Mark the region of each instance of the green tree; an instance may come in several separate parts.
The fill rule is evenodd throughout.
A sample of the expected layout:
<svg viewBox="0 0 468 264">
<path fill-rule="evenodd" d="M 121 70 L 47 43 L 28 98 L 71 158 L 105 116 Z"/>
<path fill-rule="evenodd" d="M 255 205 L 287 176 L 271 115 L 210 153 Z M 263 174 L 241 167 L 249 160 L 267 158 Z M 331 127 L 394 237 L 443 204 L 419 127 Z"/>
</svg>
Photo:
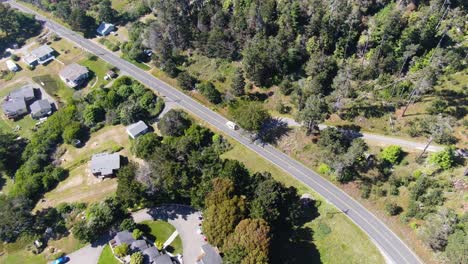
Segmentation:
<svg viewBox="0 0 468 264">
<path fill-rule="evenodd" d="M 445 255 L 451 264 L 461 264 L 466 263 L 467 258 L 468 246 L 468 236 L 464 230 L 456 230 L 453 234 L 449 235 L 447 245 L 445 249 Z"/>
<path fill-rule="evenodd" d="M 244 264 L 253 263 L 265 264 L 269 262 L 270 248 L 271 239 L 270 228 L 267 223 L 262 219 L 243 219 L 236 227 L 234 231 L 227 239 L 224 245 L 223 249 L 228 252 L 237 254 L 238 258 L 243 252 L 240 250 L 245 249 L 246 254 L 240 263 Z M 233 249 L 237 251 L 232 252 Z"/>
<path fill-rule="evenodd" d="M 190 119 L 188 118 L 187 114 L 179 110 L 171 110 L 165 114 L 158 123 L 158 127 L 162 134 L 166 136 L 179 136 L 183 135 L 185 130 L 190 127 L 191 123 Z"/>
<path fill-rule="evenodd" d="M 12 243 L 22 234 L 26 232 L 30 233 L 34 223 L 34 219 L 31 213 L 32 205 L 31 201 L 25 198 L 17 197 L 19 198 L 12 198 L 1 195 L 0 196 L 0 241 Z"/>
<path fill-rule="evenodd" d="M 99 22 L 103 22 L 110 23 L 114 21 L 116 16 L 117 16 L 116 11 L 112 8 L 112 4 L 110 0 L 103 0 L 99 2 L 98 7 L 98 18 Z"/>
<path fill-rule="evenodd" d="M 393 145 L 383 149 L 380 155 L 382 159 L 383 160 L 393 165 L 397 164 L 400 160 L 403 153 L 401 147 Z"/>
<path fill-rule="evenodd" d="M 65 128 L 62 134 L 62 137 L 65 143 L 70 144 L 74 141 L 72 140 L 79 140 L 83 139 L 84 135 L 84 130 L 80 123 L 78 122 L 73 122 L 66 127 Z"/>
<path fill-rule="evenodd" d="M 131 208 L 138 205 L 143 200 L 143 196 L 144 190 L 143 185 L 135 179 L 135 174 L 138 168 L 136 164 L 131 163 L 119 169 L 117 176 L 117 189 L 116 196 L 119 201 L 124 205 Z"/>
<path fill-rule="evenodd" d="M 385 210 L 388 215 L 393 216 L 398 215 L 402 210 L 402 208 L 395 203 L 394 202 L 390 202 L 385 204 Z"/>
<path fill-rule="evenodd" d="M 304 108 L 299 111 L 297 117 L 297 121 L 304 122 L 308 135 L 315 130 L 320 122 L 323 122 L 328 113 L 328 109 L 324 99 L 317 95 L 313 95 L 308 97 L 304 106 Z"/>
<path fill-rule="evenodd" d="M 177 76 L 177 80 L 180 87 L 185 90 L 193 90 L 195 87 L 196 82 L 197 84 L 197 79 L 192 76 L 187 72 L 184 71 Z"/>
<path fill-rule="evenodd" d="M 121 257 L 125 257 L 126 256 L 130 253 L 130 249 L 128 244 L 124 243 L 122 243 L 114 248 L 114 252 L 117 256 Z"/>
<path fill-rule="evenodd" d="M 419 235 L 428 246 L 432 249 L 436 251 L 444 251 L 447 244 L 449 235 L 453 233 L 458 220 L 457 216 L 454 211 L 450 209 L 442 208 L 436 213 L 428 215 L 425 222 L 424 226 L 420 228 Z"/>
<path fill-rule="evenodd" d="M 455 165 L 455 152 L 453 147 L 447 147 L 442 151 L 435 153 L 431 154 L 429 157 L 429 162 L 438 166 L 443 170 L 447 170 L 451 168 Z"/>
<path fill-rule="evenodd" d="M 144 159 L 149 159 L 152 155 L 157 147 L 161 145 L 161 141 L 157 134 L 153 133 L 148 133 L 146 134 L 138 137 L 134 140 L 132 141 L 132 145 L 131 149 L 134 154 L 138 157 Z"/>
<path fill-rule="evenodd" d="M 218 104 L 222 102 L 221 94 L 215 87 L 211 82 L 202 82 L 196 86 L 197 90 L 199 90 L 201 94 L 207 98 L 211 103 Z"/>
<path fill-rule="evenodd" d="M 231 86 L 231 90 L 234 95 L 237 96 L 241 96 L 245 94 L 245 89 L 246 81 L 245 83 L 244 73 L 242 69 L 241 68 L 237 68 Z"/>
<path fill-rule="evenodd" d="M 267 121 L 270 117 L 268 111 L 264 108 L 262 104 L 255 102 L 241 101 L 240 103 L 234 106 L 230 106 L 229 113 L 238 124 L 244 129 L 249 131 L 258 132 L 261 128 L 265 121 Z"/>
<path fill-rule="evenodd" d="M 137 226 L 133 219 L 134 218 L 125 218 L 121 223 L 119 227 L 120 229 L 120 231 L 132 231 L 137 228 Z"/>
<path fill-rule="evenodd" d="M 103 109 L 101 107 L 94 105 L 87 105 L 85 109 L 84 108 L 83 116 L 85 125 L 89 126 L 93 126 L 97 124 L 99 122 L 103 121 L 105 117 L 105 113 Z"/>
<path fill-rule="evenodd" d="M 16 168 L 20 165 L 21 161 L 21 155 L 24 149 L 25 144 L 24 140 L 17 139 L 17 136 L 13 134 L 0 131 L 0 172 L 4 172 L 13 173 Z"/>
</svg>

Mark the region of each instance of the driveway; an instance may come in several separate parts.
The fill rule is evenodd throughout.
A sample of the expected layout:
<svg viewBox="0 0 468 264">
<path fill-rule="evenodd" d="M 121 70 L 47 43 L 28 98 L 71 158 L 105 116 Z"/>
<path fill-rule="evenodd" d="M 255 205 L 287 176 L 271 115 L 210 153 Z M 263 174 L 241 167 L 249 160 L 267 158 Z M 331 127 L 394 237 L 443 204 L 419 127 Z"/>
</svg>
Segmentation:
<svg viewBox="0 0 468 264">
<path fill-rule="evenodd" d="M 167 205 L 149 209 L 145 209 L 132 213 L 132 217 L 136 223 L 149 220 L 161 220 L 166 221 L 174 226 L 178 232 L 183 244 L 183 260 L 185 264 L 195 264 L 197 258 L 201 253 L 201 246 L 207 243 L 202 239 L 202 235 L 198 234 L 197 231 L 201 222 L 199 219 L 201 213 L 188 206 L 180 205 Z M 111 236 L 107 236 L 94 243 L 88 245 L 68 255 L 70 259 L 69 264 L 97 264 L 103 249 L 111 239 Z"/>
<path fill-rule="evenodd" d="M 165 206 L 149 209 L 144 209 L 134 213 L 132 215 L 136 223 L 148 220 L 161 220 L 166 221 L 174 226 L 178 232 L 183 244 L 183 260 L 185 264 L 195 264 L 197 258 L 201 253 L 201 245 L 206 244 L 201 235 L 196 232 L 201 222 L 199 219 L 201 213 L 188 206 L 178 205 L 167 205 Z"/>
</svg>

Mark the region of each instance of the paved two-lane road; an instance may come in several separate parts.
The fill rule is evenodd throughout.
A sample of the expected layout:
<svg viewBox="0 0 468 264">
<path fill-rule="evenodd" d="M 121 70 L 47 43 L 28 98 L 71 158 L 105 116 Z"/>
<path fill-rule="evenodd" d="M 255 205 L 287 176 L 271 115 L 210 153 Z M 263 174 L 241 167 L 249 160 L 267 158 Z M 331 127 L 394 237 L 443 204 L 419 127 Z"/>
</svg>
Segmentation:
<svg viewBox="0 0 468 264">
<path fill-rule="evenodd" d="M 175 102 L 182 108 L 202 119 L 282 169 L 311 188 L 348 215 L 350 219 L 366 232 L 380 250 L 385 254 L 386 258 L 395 263 L 421 263 L 418 257 L 388 227 L 369 211 L 339 188 L 326 180 L 313 171 L 270 145 L 259 146 L 251 143 L 250 139 L 237 131 L 230 130 L 225 124 L 228 120 L 220 115 L 197 102 L 193 99 L 116 55 L 93 42 L 84 38 L 70 30 L 42 16 L 31 10 L 12 1 L 7 1 L 13 6 L 25 12 L 36 14 L 38 20 L 43 21 L 45 26 L 54 31 L 59 35 L 73 42 L 130 75 L 139 81 Z"/>
</svg>

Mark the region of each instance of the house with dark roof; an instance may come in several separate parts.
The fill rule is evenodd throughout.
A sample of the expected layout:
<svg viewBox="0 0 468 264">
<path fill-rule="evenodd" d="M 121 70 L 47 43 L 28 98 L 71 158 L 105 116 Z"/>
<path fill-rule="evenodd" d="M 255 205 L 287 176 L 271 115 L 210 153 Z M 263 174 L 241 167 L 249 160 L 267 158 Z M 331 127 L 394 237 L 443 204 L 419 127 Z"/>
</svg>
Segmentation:
<svg viewBox="0 0 468 264">
<path fill-rule="evenodd" d="M 157 257 L 161 255 L 158 249 L 154 246 L 148 248 L 144 250 L 143 250 L 142 254 L 143 254 L 145 261 L 145 263 L 154 263 L 154 262 L 156 258 Z"/>
<path fill-rule="evenodd" d="M 133 237 L 131 233 L 128 231 L 121 231 L 116 234 L 114 238 L 115 244 L 115 246 L 118 246 L 124 243 L 128 245 L 130 245 L 134 242 L 136 241 Z"/>
<path fill-rule="evenodd" d="M 169 255 L 165 254 L 163 254 L 158 256 L 153 260 L 152 264 L 174 264 L 174 262 Z"/>
<path fill-rule="evenodd" d="M 130 245 L 130 249 L 135 252 L 138 251 L 143 251 L 148 248 L 148 245 L 146 241 L 144 240 L 134 240 Z"/>
<path fill-rule="evenodd" d="M 39 100 L 30 105 L 31 114 L 31 117 L 35 119 L 37 119 L 50 115 L 52 112 L 52 108 L 51 103 L 47 100 Z"/>
<path fill-rule="evenodd" d="M 111 33 L 115 28 L 115 26 L 114 25 L 110 23 L 102 22 L 97 29 L 96 32 L 102 36 L 105 36 Z"/>
<path fill-rule="evenodd" d="M 18 99 L 23 100 L 26 102 L 30 102 L 34 100 L 35 99 L 35 95 L 34 88 L 32 85 L 26 85 L 18 89 L 13 90 L 8 96 L 11 99 Z"/>
<path fill-rule="evenodd" d="M 60 77 L 69 87 L 74 88 L 81 85 L 82 84 L 86 81 L 89 75 L 89 70 L 84 66 L 75 63 L 68 65 L 59 72 Z"/>
<path fill-rule="evenodd" d="M 16 119 L 28 113 L 27 105 L 26 104 L 24 100 L 25 99 L 9 99 L 7 98 L 2 104 L 2 109 L 4 113 L 8 118 L 12 119 Z"/>
<path fill-rule="evenodd" d="M 117 153 L 110 154 L 108 153 L 101 153 L 93 155 L 90 163 L 90 167 L 91 173 L 95 176 L 105 177 L 114 175 L 115 171 L 119 169 L 120 167 L 120 155 Z"/>
<path fill-rule="evenodd" d="M 197 264 L 220 264 L 222 263 L 222 259 L 218 251 L 209 244 L 206 244 L 202 246 L 201 251 L 202 249 L 202 254 L 199 261 L 198 260 Z"/>
<path fill-rule="evenodd" d="M 24 62 L 26 63 L 30 66 L 35 66 L 38 64 L 44 64 L 56 58 L 54 56 L 54 51 L 50 46 L 46 45 L 43 45 L 31 51 L 30 55 L 26 56 L 25 55 Z"/>
<path fill-rule="evenodd" d="M 137 137 L 142 135 L 148 132 L 149 131 L 149 127 L 142 121 L 141 120 L 136 123 L 129 125 L 126 129 L 128 135 L 133 139 L 137 138 Z"/>
</svg>

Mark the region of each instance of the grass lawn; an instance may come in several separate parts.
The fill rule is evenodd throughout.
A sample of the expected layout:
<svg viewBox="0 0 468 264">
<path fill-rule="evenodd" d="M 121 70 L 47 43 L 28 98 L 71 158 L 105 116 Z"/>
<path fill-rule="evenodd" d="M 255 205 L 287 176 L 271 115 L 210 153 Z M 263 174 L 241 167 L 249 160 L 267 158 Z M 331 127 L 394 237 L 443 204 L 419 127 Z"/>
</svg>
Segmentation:
<svg viewBox="0 0 468 264">
<path fill-rule="evenodd" d="M 163 243 L 177 230 L 172 225 L 164 221 L 143 221 L 138 225 L 143 225 L 139 228 L 149 237 L 147 238 L 154 240 L 155 242 L 159 242 Z M 178 253 L 182 253 L 182 242 L 179 236 L 175 237 L 177 238 L 169 245 L 173 248 L 173 253 L 177 254 Z"/>
<path fill-rule="evenodd" d="M 111 66 L 102 60 L 97 58 L 98 59 L 93 59 L 85 58 L 81 60 L 80 59 L 79 64 L 80 64 L 87 67 L 92 73 L 91 74 L 92 79 L 89 80 L 88 85 L 89 89 L 95 88 L 99 87 L 108 83 L 104 78 L 107 72 L 113 66 Z"/>
<path fill-rule="evenodd" d="M 233 149 L 222 155 L 223 158 L 235 159 L 244 163 L 251 172 L 262 171 L 267 171 L 271 173 L 274 178 L 288 186 L 295 186 L 300 194 L 309 193 L 313 195 L 315 200 L 320 200 L 321 204 L 318 209 L 320 216 L 309 222 L 304 224 L 305 232 L 311 232 L 307 234 L 303 236 L 313 238 L 301 242 L 306 246 L 296 249 L 295 255 L 304 258 L 298 263 L 311 263 L 314 244 L 320 255 L 320 261 L 323 263 L 384 263 L 383 257 L 367 235 L 348 218 L 342 214 L 333 206 L 327 203 L 324 199 L 309 188 L 281 170 L 242 145 L 232 140 L 229 142 L 233 145 Z M 324 224 L 331 230 L 327 233 L 322 232 Z"/>
<path fill-rule="evenodd" d="M 99 264 L 120 264 L 120 262 L 115 258 L 109 245 L 106 245 L 103 250 L 99 258 L 98 263 Z"/>
<path fill-rule="evenodd" d="M 7 243 L 9 244 L 0 243 L 0 252 L 6 253 L 0 257 L 0 264 L 42 264 L 47 262 L 45 256 L 41 254 L 42 255 L 35 255 L 25 249 L 27 245 L 31 245 L 35 239 L 31 237 L 21 237 L 14 243 Z"/>
<path fill-rule="evenodd" d="M 47 75 L 35 76 L 31 78 L 37 83 L 51 96 L 59 102 L 59 104 L 65 104 L 71 101 L 74 93 L 75 92 L 72 88 L 68 87 L 62 82 L 58 76 L 59 75 Z"/>
</svg>

